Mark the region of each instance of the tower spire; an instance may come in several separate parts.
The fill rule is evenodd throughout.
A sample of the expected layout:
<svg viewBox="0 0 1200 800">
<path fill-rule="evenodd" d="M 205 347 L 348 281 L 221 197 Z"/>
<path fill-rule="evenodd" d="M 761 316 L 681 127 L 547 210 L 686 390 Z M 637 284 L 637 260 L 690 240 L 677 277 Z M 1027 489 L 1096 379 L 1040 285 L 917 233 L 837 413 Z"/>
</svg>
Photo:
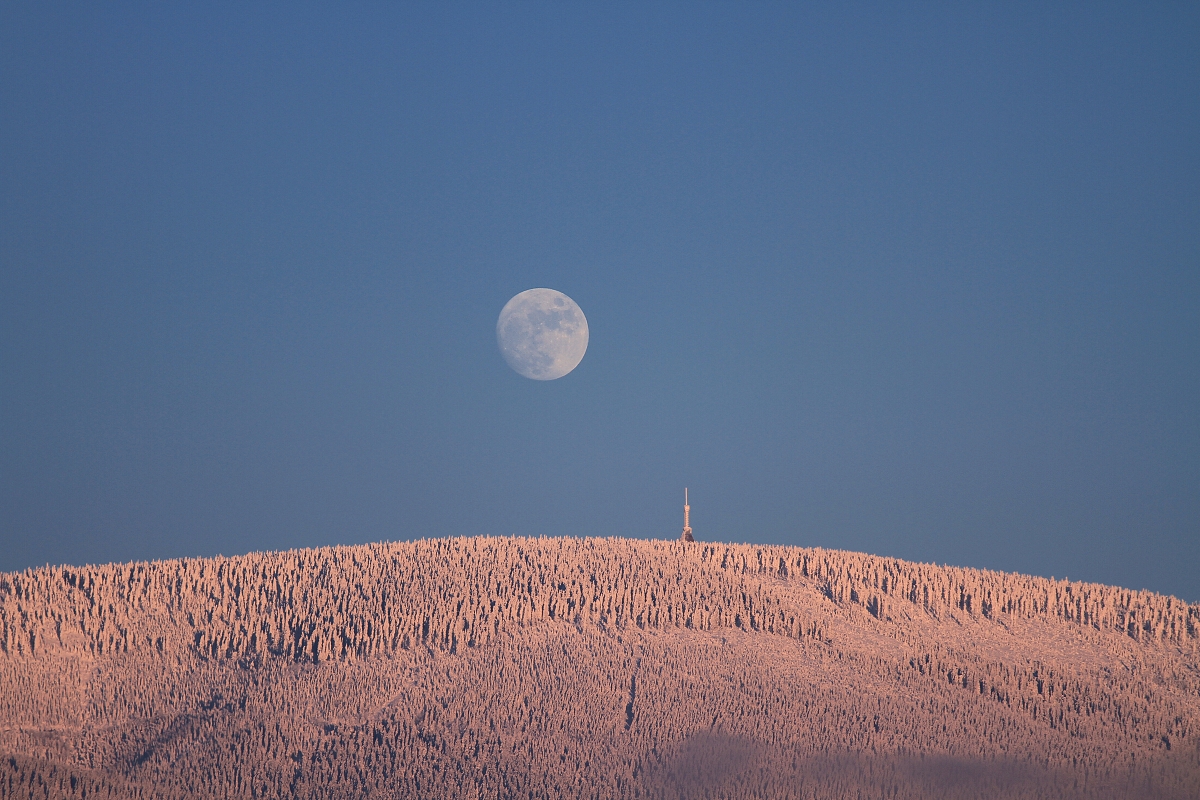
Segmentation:
<svg viewBox="0 0 1200 800">
<path fill-rule="evenodd" d="M 684 524 L 683 530 L 680 539 L 685 542 L 695 542 L 689 520 L 690 506 L 688 503 L 688 491 L 685 486 Z"/>
</svg>

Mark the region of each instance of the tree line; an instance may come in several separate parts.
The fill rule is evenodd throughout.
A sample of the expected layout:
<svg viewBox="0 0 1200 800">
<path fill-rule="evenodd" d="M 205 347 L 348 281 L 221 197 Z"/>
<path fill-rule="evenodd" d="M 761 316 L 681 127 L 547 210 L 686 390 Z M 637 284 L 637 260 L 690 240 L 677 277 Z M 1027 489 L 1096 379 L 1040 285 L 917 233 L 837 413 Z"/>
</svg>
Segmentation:
<svg viewBox="0 0 1200 800">
<path fill-rule="evenodd" d="M 452 797 L 456 798 L 895 797 L 1192 797 L 1200 780 L 1200 669 L 1197 664 L 1197 608 L 1173 598 L 1104 586 L 930 565 L 820 549 L 605 539 L 534 539 L 477 537 L 90 567 L 50 567 L 0 576 L 0 797 Z"/>
</svg>

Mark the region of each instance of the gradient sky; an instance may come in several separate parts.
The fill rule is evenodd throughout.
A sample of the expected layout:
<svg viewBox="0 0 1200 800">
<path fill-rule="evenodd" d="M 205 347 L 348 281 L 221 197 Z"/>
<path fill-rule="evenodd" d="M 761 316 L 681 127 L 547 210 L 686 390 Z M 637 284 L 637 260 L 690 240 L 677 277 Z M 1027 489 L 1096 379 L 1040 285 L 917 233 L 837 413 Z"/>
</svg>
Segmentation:
<svg viewBox="0 0 1200 800">
<path fill-rule="evenodd" d="M 690 488 L 697 539 L 806 545 L 1118 584 L 1200 599 L 1200 5 L 949 4 L 904 10 L 872 5 L 731 4 L 316 6 L 4 3 L 0 21 L 0 570 L 468 534 L 678 537 L 684 485 Z M 576 299 L 588 317 L 592 341 L 580 367 L 557 382 L 530 382 L 507 368 L 496 347 L 495 319 L 509 297 L 531 287 L 552 287 Z"/>
</svg>

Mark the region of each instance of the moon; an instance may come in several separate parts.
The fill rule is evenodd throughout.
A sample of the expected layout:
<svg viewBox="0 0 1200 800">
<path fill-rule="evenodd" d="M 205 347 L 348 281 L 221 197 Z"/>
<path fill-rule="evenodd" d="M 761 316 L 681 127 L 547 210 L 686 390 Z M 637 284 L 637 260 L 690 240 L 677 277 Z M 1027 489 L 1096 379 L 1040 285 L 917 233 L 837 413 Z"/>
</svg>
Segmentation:
<svg viewBox="0 0 1200 800">
<path fill-rule="evenodd" d="M 500 352 L 510 367 L 519 374 L 529 379 L 545 381 L 557 379 L 569 373 L 580 363 L 587 349 L 589 338 L 587 321 L 580 307 L 567 295 L 548 288 L 535 288 L 516 294 L 503 308 L 497 321 L 496 332 Z"/>
</svg>

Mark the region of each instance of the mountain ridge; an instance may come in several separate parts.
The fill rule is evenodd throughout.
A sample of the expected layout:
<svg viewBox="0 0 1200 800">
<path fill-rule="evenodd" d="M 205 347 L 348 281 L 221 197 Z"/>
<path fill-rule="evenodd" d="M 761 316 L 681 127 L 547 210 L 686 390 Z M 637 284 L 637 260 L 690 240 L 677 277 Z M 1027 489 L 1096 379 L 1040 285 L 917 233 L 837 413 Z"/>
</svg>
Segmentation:
<svg viewBox="0 0 1200 800">
<path fill-rule="evenodd" d="M 772 796 L 832 797 L 830 785 L 869 793 L 891 784 L 900 797 L 955 790 L 935 782 L 958 773 L 964 797 L 991 780 L 1001 797 L 1192 796 L 1200 776 L 1200 605 L 1145 591 L 813 548 L 628 539 L 460 537 L 84 567 L 45 567 L 0 575 L 0 751 L 10 758 L 0 786 L 71 785 L 165 797 L 191 780 L 228 796 L 646 796 L 750 796 L 770 785 Z M 329 776 L 314 755 L 334 740 L 349 763 L 378 749 L 354 780 Z M 221 750 L 255 729 L 263 757 L 232 759 Z M 563 718 L 594 695 L 614 706 L 597 722 Z M 701 787 L 688 782 L 714 763 L 727 765 Z M 521 718 L 514 739 L 490 735 Z M 404 731 L 404 746 L 383 746 L 392 731 Z M 474 740 L 469 758 L 447 743 Z M 313 688 L 317 675 L 337 689 Z"/>
</svg>

